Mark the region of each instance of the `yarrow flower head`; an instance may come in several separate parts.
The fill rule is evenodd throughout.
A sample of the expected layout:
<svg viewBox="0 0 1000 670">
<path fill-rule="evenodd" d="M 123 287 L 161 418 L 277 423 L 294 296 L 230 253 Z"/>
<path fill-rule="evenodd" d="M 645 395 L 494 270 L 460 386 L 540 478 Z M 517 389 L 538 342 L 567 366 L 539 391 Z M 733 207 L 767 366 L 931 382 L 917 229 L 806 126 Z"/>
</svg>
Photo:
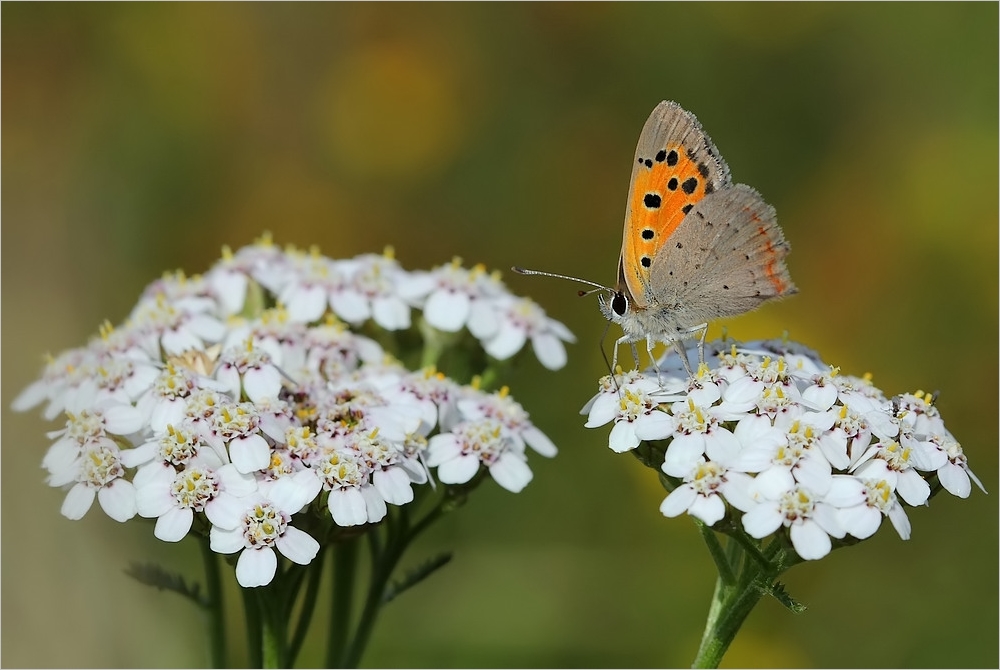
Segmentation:
<svg viewBox="0 0 1000 670">
<path fill-rule="evenodd" d="M 269 584 L 278 572 L 278 555 L 295 564 L 309 564 L 326 542 L 375 527 L 395 508 L 459 487 L 466 493 L 486 477 L 517 493 L 532 479 L 526 448 L 550 458 L 557 450 L 506 390 L 488 394 L 474 379 L 454 380 L 432 366 L 444 339 L 467 329 L 470 338 L 448 341 L 447 353 L 467 375 L 470 362 L 514 358 L 530 340 L 542 365 L 555 370 L 566 362 L 564 343 L 574 338 L 530 300 L 512 295 L 498 278 L 481 267 L 466 269 L 457 261 L 426 272 L 407 272 L 390 251 L 337 261 L 312 250 L 279 249 L 267 238 L 224 257 L 204 275 L 167 274 L 147 287 L 128 319 L 116 328 L 105 324 L 91 344 L 51 357 L 42 374 L 13 403 L 21 411 L 44 403 L 47 418 L 65 415 L 65 427 L 49 434 L 53 442 L 41 461 L 50 485 L 68 489 L 61 513 L 74 520 L 83 517 L 96 499 L 106 514 L 121 522 L 137 516 L 155 519 L 154 536 L 172 543 L 194 533 L 206 538 L 215 552 L 236 555 L 236 577 L 244 588 Z M 434 340 L 433 346 L 413 350 L 422 337 Z M 422 365 L 408 370 L 403 361 Z"/>
<path fill-rule="evenodd" d="M 866 378 L 850 377 L 823 363 L 815 353 L 794 342 L 771 340 L 741 344 L 720 341 L 705 346 L 706 362 L 692 378 L 661 372 L 683 368 L 659 364 L 661 373 L 632 371 L 602 378 L 598 394 L 583 408 L 589 428 L 613 423 L 608 444 L 614 452 L 635 451 L 645 463 L 662 471 L 670 490 L 659 509 L 668 518 L 687 513 L 724 532 L 742 532 L 757 540 L 776 535 L 788 540 L 801 560 L 823 558 L 832 548 L 871 537 L 886 516 L 901 538 L 908 540 L 911 528 L 905 507 L 925 505 L 932 495 L 943 489 L 959 497 L 968 497 L 973 483 L 985 491 L 970 467 L 959 443 L 945 427 L 932 396 L 920 391 L 888 398 Z M 687 354 L 697 356 L 693 346 Z"/>
</svg>

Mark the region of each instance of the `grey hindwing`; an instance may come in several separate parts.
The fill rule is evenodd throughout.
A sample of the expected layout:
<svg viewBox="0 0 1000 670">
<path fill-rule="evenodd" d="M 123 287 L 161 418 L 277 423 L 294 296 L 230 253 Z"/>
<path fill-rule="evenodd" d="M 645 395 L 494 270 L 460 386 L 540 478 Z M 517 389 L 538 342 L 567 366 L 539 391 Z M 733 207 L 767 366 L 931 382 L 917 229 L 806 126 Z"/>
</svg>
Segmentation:
<svg viewBox="0 0 1000 670">
<path fill-rule="evenodd" d="M 775 211 L 751 187 L 740 184 L 708 195 L 694 206 L 652 262 L 650 290 L 655 299 L 655 310 L 669 310 L 672 320 L 683 325 L 694 325 L 722 317 L 739 315 L 757 307 L 766 300 L 795 292 L 783 259 L 790 249 L 776 221 Z M 769 269 L 787 288 L 779 293 L 768 273 Z"/>
</svg>

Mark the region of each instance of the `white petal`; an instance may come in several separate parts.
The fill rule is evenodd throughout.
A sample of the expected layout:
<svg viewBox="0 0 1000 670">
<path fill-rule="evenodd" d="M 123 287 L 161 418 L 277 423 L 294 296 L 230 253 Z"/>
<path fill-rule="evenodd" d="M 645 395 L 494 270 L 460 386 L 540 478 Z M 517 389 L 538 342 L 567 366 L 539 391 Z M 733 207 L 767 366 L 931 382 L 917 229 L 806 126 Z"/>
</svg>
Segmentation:
<svg viewBox="0 0 1000 670">
<path fill-rule="evenodd" d="M 832 384 L 829 383 L 822 385 L 815 384 L 805 389 L 802 393 L 802 399 L 811 407 L 820 412 L 827 410 L 832 407 L 838 396 L 839 390 Z"/>
<path fill-rule="evenodd" d="M 755 477 L 750 488 L 749 493 L 755 500 L 759 500 L 761 496 L 769 500 L 779 500 L 783 494 L 792 490 L 795 486 L 795 480 L 788 469 L 781 467 L 774 467 L 762 472 Z"/>
<path fill-rule="evenodd" d="M 270 465 L 270 447 L 261 435 L 253 434 L 248 436 L 235 438 L 229 442 L 229 455 L 235 468 L 242 473 L 248 473 L 264 469 Z"/>
<path fill-rule="evenodd" d="M 161 344 L 164 352 L 169 356 L 179 355 L 188 350 L 199 350 L 204 347 L 204 343 L 192 332 L 184 327 L 178 330 L 167 330 L 162 333 Z"/>
<path fill-rule="evenodd" d="M 667 448 L 661 468 L 666 474 L 677 477 L 683 477 L 689 474 L 694 466 L 702 459 L 704 452 L 704 436 L 700 433 L 675 437 Z"/>
<path fill-rule="evenodd" d="M 136 400 L 146 392 L 153 384 L 160 373 L 159 369 L 151 365 L 135 363 L 133 374 L 125 380 L 124 388 L 131 400 Z"/>
<path fill-rule="evenodd" d="M 711 460 L 723 465 L 727 466 L 735 461 L 739 454 L 741 449 L 740 441 L 732 433 L 725 429 L 717 427 L 705 436 L 704 442 L 705 446 L 705 454 Z"/>
<path fill-rule="evenodd" d="M 307 533 L 289 525 L 275 543 L 276 547 L 286 558 L 300 565 L 306 565 L 312 561 L 318 553 L 320 546 L 318 542 Z"/>
<path fill-rule="evenodd" d="M 865 484 L 855 477 L 847 475 L 833 475 L 831 485 L 825 497 L 826 502 L 836 507 L 851 507 L 865 503 L 866 499 Z"/>
<path fill-rule="evenodd" d="M 373 486 L 366 485 L 361 487 L 360 492 L 365 502 L 368 522 L 372 523 L 376 523 L 382 520 L 387 514 L 387 509 L 385 501 Z"/>
<path fill-rule="evenodd" d="M 534 426 L 530 426 L 521 432 L 521 436 L 527 444 L 530 447 L 537 453 L 543 456 L 551 458 L 557 455 L 558 450 L 554 443 L 539 429 Z"/>
<path fill-rule="evenodd" d="M 691 515 L 697 517 L 707 525 L 712 526 L 716 522 L 723 518 L 725 514 L 725 505 L 722 499 L 718 495 L 714 493 L 708 496 L 703 496 L 699 495 L 692 504 L 689 511 Z"/>
<path fill-rule="evenodd" d="M 270 363 L 259 368 L 250 368 L 245 374 L 243 380 L 243 387 L 249 399 L 255 403 L 267 400 L 277 399 L 282 387 L 282 378 L 279 370 Z"/>
<path fill-rule="evenodd" d="M 585 427 L 590 428 L 600 427 L 613 420 L 618 416 L 619 406 L 619 402 L 616 395 L 601 393 L 594 397 L 590 405 L 588 417 Z"/>
<path fill-rule="evenodd" d="M 246 295 L 249 278 L 243 272 L 224 270 L 213 273 L 207 278 L 213 286 L 215 294 L 222 304 L 224 314 L 229 315 L 236 314 L 242 310 Z"/>
<path fill-rule="evenodd" d="M 678 516 L 687 511 L 698 495 L 692 486 L 688 484 L 683 484 L 672 491 L 662 502 L 659 508 L 660 512 L 666 517 L 671 518 Z"/>
<path fill-rule="evenodd" d="M 372 308 L 373 318 L 376 323 L 387 330 L 404 330 L 410 327 L 410 307 L 397 297 L 378 297 L 373 301 Z"/>
<path fill-rule="evenodd" d="M 523 328 L 506 321 L 501 323 L 501 327 L 495 336 L 483 344 L 484 348 L 489 355 L 499 360 L 506 360 L 521 350 L 527 339 L 527 334 Z"/>
<path fill-rule="evenodd" d="M 253 475 L 239 472 L 233 464 L 224 464 L 216 470 L 216 474 L 219 478 L 222 490 L 227 493 L 238 498 L 253 494 L 258 488 L 257 481 Z"/>
<path fill-rule="evenodd" d="M 956 496 L 962 498 L 968 498 L 971 493 L 971 482 L 969 476 L 962 467 L 949 462 L 937 471 L 941 484 L 947 491 Z"/>
<path fill-rule="evenodd" d="M 432 467 L 437 467 L 446 462 L 453 460 L 461 455 L 462 448 L 457 439 L 452 433 L 443 433 L 433 436 L 428 442 L 427 466 Z"/>
<path fill-rule="evenodd" d="M 154 441 L 150 441 L 132 449 L 123 449 L 119 455 L 119 459 L 122 465 L 127 468 L 135 468 L 148 463 L 158 454 L 158 443 Z M 133 481 L 138 487 L 138 482 Z"/>
<path fill-rule="evenodd" d="M 478 299 L 472 301 L 467 322 L 467 326 L 471 334 L 480 341 L 490 339 L 495 336 L 500 326 L 500 321 L 495 304 L 490 300 Z"/>
<path fill-rule="evenodd" d="M 75 465 L 80 457 L 81 450 L 78 442 L 71 438 L 65 437 L 56 441 L 50 446 L 42 460 L 42 466 L 51 473 L 64 472 L 67 470 L 76 470 Z"/>
<path fill-rule="evenodd" d="M 398 294 L 405 300 L 413 304 L 417 304 L 435 288 L 435 279 L 427 273 L 423 272 L 410 272 L 403 281 L 398 282 L 397 289 Z"/>
<path fill-rule="evenodd" d="M 722 395 L 724 401 L 735 406 L 744 406 L 749 408 L 755 405 L 765 387 L 764 382 L 754 379 L 748 376 L 743 376 L 731 383 L 725 390 Z"/>
<path fill-rule="evenodd" d="M 132 406 L 126 405 L 117 405 L 106 409 L 103 413 L 105 426 L 108 432 L 117 435 L 129 435 L 138 431 L 143 427 L 144 422 L 144 418 L 141 412 Z"/>
<path fill-rule="evenodd" d="M 965 469 L 967 474 L 970 478 L 977 486 L 983 493 L 987 493 L 986 489 L 980 480 L 971 469 L 966 466 Z"/>
<path fill-rule="evenodd" d="M 137 512 L 135 489 L 132 483 L 122 479 L 116 479 L 107 486 L 100 489 L 97 494 L 98 501 L 107 515 L 116 521 L 123 522 L 133 518 Z"/>
<path fill-rule="evenodd" d="M 210 522 L 221 529 L 232 529 L 241 524 L 242 516 L 248 507 L 247 502 L 224 491 L 216 495 L 205 507 L 205 513 Z"/>
<path fill-rule="evenodd" d="M 622 453 L 634 449 L 639 445 L 640 441 L 635 432 L 634 423 L 626 420 L 621 420 L 616 422 L 609 435 L 609 446 L 615 453 Z"/>
<path fill-rule="evenodd" d="M 245 548 L 246 544 L 244 536 L 244 527 L 240 527 L 226 530 L 213 526 L 210 531 L 210 548 L 217 553 L 226 554 L 231 554 Z"/>
<path fill-rule="evenodd" d="M 546 322 L 549 329 L 560 339 L 567 342 L 576 342 L 576 337 L 564 324 L 557 320 L 546 317 Z"/>
<path fill-rule="evenodd" d="M 388 503 L 396 505 L 402 505 L 410 502 L 415 498 L 411 486 L 410 479 L 405 470 L 397 467 L 391 467 L 388 469 L 375 471 L 372 477 L 373 485 L 384 500 Z"/>
<path fill-rule="evenodd" d="M 471 455 L 460 455 L 452 459 L 441 463 L 437 466 L 437 477 L 439 481 L 445 484 L 462 484 L 468 482 L 478 471 L 480 463 L 479 459 L 475 456 Z"/>
<path fill-rule="evenodd" d="M 567 361 L 567 354 L 564 346 L 560 340 L 552 334 L 545 333 L 536 335 L 531 338 L 532 346 L 536 356 L 540 362 L 546 369 L 553 370 L 558 370 L 564 367 Z"/>
<path fill-rule="evenodd" d="M 865 419 L 872 432 L 882 440 L 886 440 L 891 439 L 897 436 L 899 432 L 899 426 L 893 417 L 882 411 L 877 410 L 866 412 L 859 412 Z M 854 407 L 849 408 L 854 409 Z"/>
<path fill-rule="evenodd" d="M 186 404 L 184 400 L 176 398 L 174 399 L 163 399 L 155 403 L 152 408 L 149 418 L 150 427 L 154 433 L 161 433 L 165 431 L 168 425 L 178 425 L 183 420 L 186 408 Z"/>
<path fill-rule="evenodd" d="M 184 508 L 172 507 L 169 511 L 158 517 L 154 530 L 154 536 L 163 541 L 168 542 L 178 542 L 186 536 L 192 525 L 194 515 L 190 508 Z"/>
<path fill-rule="evenodd" d="M 674 420 L 668 413 L 660 411 L 653 411 L 637 418 L 635 428 L 636 437 L 641 440 L 660 440 L 665 438 L 672 434 L 674 430 Z"/>
<path fill-rule="evenodd" d="M 924 504 L 928 499 L 930 492 L 930 488 L 926 481 L 913 469 L 908 469 L 899 473 L 896 485 L 896 491 L 905 502 L 911 505 L 915 506 Z"/>
<path fill-rule="evenodd" d="M 290 320 L 294 322 L 306 323 L 318 320 L 323 314 L 326 308 L 327 302 L 326 292 L 323 287 L 316 285 L 311 286 L 291 285 L 281 293 L 280 301 L 284 304 Z"/>
<path fill-rule="evenodd" d="M 83 483 L 78 483 L 71 488 L 66 497 L 61 507 L 61 513 L 67 518 L 73 520 L 79 520 L 87 513 L 92 505 L 96 495 L 96 491 L 91 487 Z"/>
<path fill-rule="evenodd" d="M 514 493 L 519 493 L 531 481 L 533 474 L 526 462 L 515 454 L 509 452 L 501 455 L 489 468 L 491 477 L 503 488 Z"/>
<path fill-rule="evenodd" d="M 334 293 L 331 297 L 330 302 L 334 312 L 342 319 L 348 323 L 357 324 L 363 323 L 371 316 L 371 312 L 368 301 L 363 295 L 353 290 L 346 289 Z"/>
<path fill-rule="evenodd" d="M 359 490 L 355 488 L 334 490 L 329 493 L 328 507 L 335 522 L 340 526 L 355 526 L 367 523 L 368 517 L 364 499 Z"/>
<path fill-rule="evenodd" d="M 769 503 L 763 503 L 756 506 L 744 514 L 742 518 L 742 524 L 747 533 L 756 538 L 760 539 L 776 531 L 782 524 L 783 516 L 778 509 L 777 505 Z"/>
<path fill-rule="evenodd" d="M 215 372 L 215 378 L 217 382 L 223 386 L 224 392 L 228 394 L 233 398 L 238 400 L 241 396 L 241 380 L 237 368 L 230 364 L 221 364 Z"/>
<path fill-rule="evenodd" d="M 225 326 L 217 319 L 206 314 L 199 314 L 191 317 L 185 324 L 185 329 L 191 332 L 204 342 L 218 342 L 225 336 L 226 330 Z M 204 345 L 199 342 L 199 348 Z"/>
<path fill-rule="evenodd" d="M 133 484 L 136 488 L 136 501 L 137 513 L 144 518 L 156 518 L 166 513 L 175 506 L 176 502 L 170 492 L 170 487 L 176 478 L 176 471 L 169 465 L 162 463 L 153 463 L 138 472 L 133 480 Z"/>
<path fill-rule="evenodd" d="M 419 429 L 422 421 L 422 414 L 421 407 L 416 404 L 405 404 L 397 403 L 388 407 L 374 407 L 368 410 L 366 418 L 370 419 L 373 426 L 379 429 L 379 436 L 390 441 L 401 442 Z"/>
<path fill-rule="evenodd" d="M 699 407 L 711 407 L 722 395 L 721 387 L 714 383 L 708 383 L 703 386 L 692 389 L 688 394 L 687 398 Z"/>
<path fill-rule="evenodd" d="M 822 558 L 830 552 L 832 546 L 830 538 L 818 524 L 809 520 L 791 525 L 790 534 L 793 546 L 800 557 L 806 560 L 816 560 Z"/>
<path fill-rule="evenodd" d="M 811 517 L 823 530 L 827 534 L 833 537 L 842 538 L 845 536 L 845 531 L 839 521 L 836 508 L 824 502 L 818 502 L 815 506 Z"/>
<path fill-rule="evenodd" d="M 277 568 L 277 557 L 273 549 L 269 547 L 264 547 L 257 549 L 247 548 L 241 553 L 236 565 L 236 576 L 239 584 L 245 588 L 250 588 L 268 585 L 272 580 Z"/>
<path fill-rule="evenodd" d="M 322 483 L 314 471 L 307 469 L 298 472 L 293 475 L 283 477 L 277 480 L 268 492 L 268 496 L 278 508 L 290 514 L 296 514 L 312 501 L 318 495 L 322 488 Z"/>
<path fill-rule="evenodd" d="M 456 332 L 461 329 L 468 319 L 470 312 L 470 298 L 466 293 L 443 290 L 438 290 L 431 294 L 424 307 L 424 316 L 428 323 L 439 330 L 447 332 Z"/>
<path fill-rule="evenodd" d="M 36 406 L 46 399 L 48 392 L 48 385 L 45 381 L 40 379 L 32 383 L 19 394 L 12 403 L 12 409 L 19 412 L 25 411 Z"/>
<path fill-rule="evenodd" d="M 907 516 L 903 507 L 897 503 L 888 510 L 887 514 L 893 526 L 899 535 L 903 540 L 908 540 L 910 536 L 911 526 Z"/>
<path fill-rule="evenodd" d="M 797 481 L 818 496 L 824 496 L 829 490 L 832 483 L 832 472 L 829 462 L 819 455 L 813 456 L 808 455 L 798 460 L 797 464 L 792 468 L 792 474 Z"/>
<path fill-rule="evenodd" d="M 819 449 L 828 462 L 836 469 L 842 471 L 846 471 L 850 465 L 850 459 L 847 450 L 847 440 L 846 435 L 842 429 L 836 428 L 831 432 L 827 432 L 822 434 L 819 439 Z"/>
<path fill-rule="evenodd" d="M 737 509 L 744 512 L 748 511 L 753 508 L 756 503 L 750 495 L 749 490 L 753 480 L 750 476 L 740 472 L 729 471 L 726 475 L 726 479 L 720 487 L 720 491 L 728 503 Z"/>
<path fill-rule="evenodd" d="M 843 508 L 838 511 L 838 515 L 841 526 L 852 536 L 859 539 L 866 539 L 877 531 L 881 523 L 882 515 L 878 510 L 870 507 L 865 503 L 851 507 Z"/>
</svg>

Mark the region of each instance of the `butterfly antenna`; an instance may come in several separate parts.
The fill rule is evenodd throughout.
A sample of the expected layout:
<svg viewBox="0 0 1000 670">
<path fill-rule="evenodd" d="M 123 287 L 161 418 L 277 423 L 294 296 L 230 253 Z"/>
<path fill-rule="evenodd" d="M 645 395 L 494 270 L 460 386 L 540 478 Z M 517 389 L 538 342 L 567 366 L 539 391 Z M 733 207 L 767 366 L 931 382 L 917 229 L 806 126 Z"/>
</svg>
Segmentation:
<svg viewBox="0 0 1000 670">
<path fill-rule="evenodd" d="M 606 291 L 614 294 L 614 290 L 608 287 L 592 281 L 576 277 L 554 273 L 513 266 L 511 270 L 519 274 L 526 275 L 544 276 L 578 282 L 594 287 L 592 290 L 580 293 L 580 295 L 588 295 L 595 292 Z"/>
</svg>

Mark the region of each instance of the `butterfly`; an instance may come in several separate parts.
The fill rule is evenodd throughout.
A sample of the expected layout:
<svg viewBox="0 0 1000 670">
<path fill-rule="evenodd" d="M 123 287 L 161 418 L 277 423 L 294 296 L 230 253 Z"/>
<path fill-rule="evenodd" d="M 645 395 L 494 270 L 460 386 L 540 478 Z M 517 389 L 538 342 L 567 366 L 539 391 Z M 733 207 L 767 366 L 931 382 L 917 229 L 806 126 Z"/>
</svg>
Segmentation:
<svg viewBox="0 0 1000 670">
<path fill-rule="evenodd" d="M 578 278 L 516 267 L 514 272 L 574 280 L 596 287 L 580 295 L 599 291 L 599 306 L 606 319 L 622 327 L 623 336 L 616 341 L 611 371 L 617 370 L 618 345 L 630 344 L 637 362 L 635 343 L 645 339 L 650 359 L 656 343 L 672 344 L 689 374 L 693 374 L 682 340 L 699 336 L 699 363 L 704 361 L 704 341 L 709 321 L 749 312 L 767 301 L 797 293 L 784 260 L 790 248 L 776 220 L 775 211 L 752 187 L 732 183 L 728 166 L 694 115 L 675 102 L 663 101 L 652 111 L 641 132 L 633 161 L 625 215 L 622 248 L 614 288 Z"/>
</svg>

